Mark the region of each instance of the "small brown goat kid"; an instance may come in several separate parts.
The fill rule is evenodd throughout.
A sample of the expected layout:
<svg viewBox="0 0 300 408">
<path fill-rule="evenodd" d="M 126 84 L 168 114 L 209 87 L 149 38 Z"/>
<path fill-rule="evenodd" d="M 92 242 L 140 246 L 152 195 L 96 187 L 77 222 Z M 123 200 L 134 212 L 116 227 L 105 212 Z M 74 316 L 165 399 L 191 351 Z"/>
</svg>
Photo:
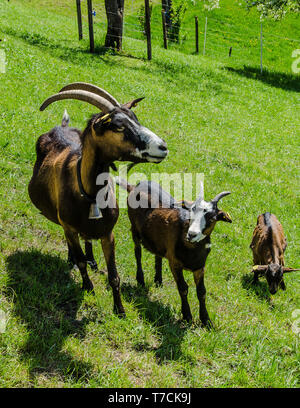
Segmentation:
<svg viewBox="0 0 300 408">
<path fill-rule="evenodd" d="M 253 233 L 253 237 L 250 246 L 253 252 L 253 261 L 255 266 L 253 268 L 255 284 L 258 280 L 259 275 L 265 275 L 271 295 L 275 294 L 280 286 L 284 291 L 286 287 L 283 279 L 284 273 L 300 270 L 298 269 L 284 267 L 284 253 L 287 246 L 287 243 L 282 226 L 274 214 L 268 212 L 258 216 L 256 226 Z"/>
<path fill-rule="evenodd" d="M 118 177 L 117 183 L 129 192 L 128 199 L 128 213 L 131 224 L 132 235 L 135 246 L 135 254 L 137 265 L 137 282 L 144 287 L 144 276 L 141 261 L 141 244 L 148 250 L 155 255 L 155 283 L 162 284 L 162 258 L 167 258 L 181 298 L 183 318 L 188 321 L 193 320 L 187 298 L 188 292 L 188 286 L 184 280 L 183 269 L 193 272 L 199 303 L 200 321 L 206 326 L 212 326 L 205 304 L 206 290 L 204 284 L 204 269 L 207 257 L 210 251 L 210 236 L 217 221 L 232 222 L 228 214 L 217 208 L 218 200 L 231 193 L 227 192 L 220 193 L 212 200 L 208 202 L 204 200 L 203 185 L 198 199 L 194 202 L 188 202 L 176 203 L 173 197 L 162 189 L 160 185 L 154 182 L 143 181 L 134 187 Z"/>
<path fill-rule="evenodd" d="M 114 310 L 119 314 L 125 314 L 120 295 L 120 282 L 115 263 L 115 250 L 114 237 L 112 231 L 118 217 L 119 212 L 113 188 L 112 180 L 109 176 L 109 167 L 113 165 L 114 161 L 146 162 L 159 163 L 166 157 L 168 152 L 165 142 L 148 129 L 140 125 L 135 114 L 130 109 L 143 98 L 122 105 L 106 91 L 93 85 L 84 83 L 73 83 L 65 87 L 58 93 L 47 99 L 39 109 L 42 110 L 55 101 L 67 99 L 75 99 L 87 102 L 97 107 L 101 112 L 94 115 L 83 132 L 68 127 L 68 117 L 65 112 L 62 124 L 39 137 L 36 146 L 37 157 L 32 176 L 28 189 L 31 200 L 46 218 L 63 227 L 69 250 L 69 259 L 76 263 L 80 270 L 83 282 L 83 289 L 93 290 L 93 285 L 87 273 L 87 261 L 95 262 L 92 253 L 92 245 L 87 241 L 101 239 L 102 247 L 107 266 L 109 282 L 112 288 L 114 301 Z M 96 200 L 96 196 L 103 187 L 106 191 L 107 207 L 99 210 Z M 82 252 L 79 237 L 83 238 L 86 242 L 86 255 Z M 98 176 L 104 174 L 108 175 L 106 181 L 97 185 Z"/>
</svg>

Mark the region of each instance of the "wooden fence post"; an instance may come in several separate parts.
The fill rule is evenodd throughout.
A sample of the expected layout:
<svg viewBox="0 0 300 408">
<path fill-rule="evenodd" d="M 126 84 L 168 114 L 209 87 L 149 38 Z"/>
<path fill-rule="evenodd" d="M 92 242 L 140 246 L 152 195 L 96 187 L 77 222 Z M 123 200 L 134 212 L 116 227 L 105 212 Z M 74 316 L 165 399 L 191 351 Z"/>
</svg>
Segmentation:
<svg viewBox="0 0 300 408">
<path fill-rule="evenodd" d="M 196 46 L 196 54 L 199 54 L 199 31 L 198 18 L 199 17 L 195 16 L 195 30 Z"/>
<path fill-rule="evenodd" d="M 82 25 L 82 19 L 81 4 L 81 0 L 76 0 L 77 10 L 77 18 L 78 26 L 79 40 L 82 40 L 83 36 Z"/>
<path fill-rule="evenodd" d="M 204 55 L 205 55 L 206 47 L 206 42 L 207 26 L 207 16 L 205 19 L 205 24 L 204 39 L 203 54 Z"/>
<path fill-rule="evenodd" d="M 94 37 L 93 22 L 92 5 L 92 0 L 87 0 L 88 13 L 89 29 L 90 48 L 90 52 L 93 53 L 94 53 Z"/>
<path fill-rule="evenodd" d="M 147 54 L 148 60 L 151 60 L 152 58 L 151 38 L 151 30 L 150 17 L 150 13 L 149 0 L 145 0 L 145 25 L 147 40 Z"/>
<path fill-rule="evenodd" d="M 162 20 L 163 30 L 164 44 L 164 48 L 166 49 L 168 48 L 167 41 L 167 33 L 166 22 L 165 11 L 166 10 L 162 9 Z"/>
</svg>

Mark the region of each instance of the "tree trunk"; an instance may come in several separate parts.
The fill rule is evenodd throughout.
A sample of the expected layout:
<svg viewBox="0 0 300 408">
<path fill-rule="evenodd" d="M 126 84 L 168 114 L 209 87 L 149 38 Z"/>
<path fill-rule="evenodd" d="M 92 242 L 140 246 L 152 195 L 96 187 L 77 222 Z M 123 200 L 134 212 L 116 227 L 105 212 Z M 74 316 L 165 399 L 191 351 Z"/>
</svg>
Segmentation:
<svg viewBox="0 0 300 408">
<path fill-rule="evenodd" d="M 172 25 L 171 13 L 172 7 L 172 0 L 162 0 L 162 9 L 165 10 L 165 14 L 166 20 L 167 29 L 169 30 L 169 29 Z"/>
<path fill-rule="evenodd" d="M 105 47 L 115 48 L 113 49 L 121 50 L 122 44 L 123 26 L 124 4 L 124 0 L 105 0 L 105 5 L 108 25 L 106 37 L 105 42 Z"/>
</svg>

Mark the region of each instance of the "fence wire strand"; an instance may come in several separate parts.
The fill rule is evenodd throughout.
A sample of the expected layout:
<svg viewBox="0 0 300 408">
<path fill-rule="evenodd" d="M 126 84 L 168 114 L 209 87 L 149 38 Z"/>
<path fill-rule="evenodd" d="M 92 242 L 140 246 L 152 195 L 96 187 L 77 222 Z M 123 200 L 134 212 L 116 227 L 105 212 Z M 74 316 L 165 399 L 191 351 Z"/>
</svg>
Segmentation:
<svg viewBox="0 0 300 408">
<path fill-rule="evenodd" d="M 247 33 L 226 30 L 227 21 L 223 22 L 225 30 L 219 29 L 220 20 L 211 17 L 207 18 L 208 24 L 206 32 L 206 43 L 205 52 L 209 55 L 213 55 L 214 51 L 225 53 L 230 56 L 232 56 L 248 50 L 252 52 L 253 48 L 260 48 L 260 34 L 258 29 L 257 36 L 253 32 L 253 28 L 247 37 Z M 141 14 L 128 16 L 125 12 L 123 16 L 123 29 L 122 36 L 114 34 L 104 34 L 108 37 L 112 37 L 115 39 L 121 39 L 124 48 L 124 44 L 132 50 L 147 52 L 146 49 L 137 48 L 133 47 L 132 43 L 128 44 L 128 41 L 134 40 L 142 43 L 146 43 L 145 17 Z M 181 48 L 183 43 L 188 44 L 185 48 L 185 52 L 191 53 L 190 46 L 193 42 L 194 53 L 196 44 L 196 32 L 195 27 L 189 27 L 183 24 L 173 24 L 171 29 L 166 24 L 167 38 L 168 46 Z M 152 15 L 150 20 L 151 22 L 151 40 L 157 45 L 163 46 L 163 23 L 161 18 L 157 15 Z M 269 44 L 279 40 L 285 44 L 290 43 L 300 43 L 300 39 L 295 39 L 264 32 L 263 35 L 263 44 Z M 205 16 L 198 19 L 198 37 L 200 43 L 204 36 L 204 28 Z M 100 25 L 105 31 L 107 28 L 107 21 L 98 21 L 97 11 L 94 17 L 95 26 Z M 106 12 L 108 14 L 121 17 L 119 13 Z M 119 30 L 119 27 L 112 26 L 112 30 Z M 105 14 L 105 10 L 101 10 L 101 14 Z M 214 39 L 211 45 L 209 39 Z M 132 10 L 133 8 L 134 0 L 132 0 Z M 220 40 L 223 43 L 215 43 Z M 136 10 L 140 13 L 140 8 Z M 216 26 L 215 22 L 219 23 Z M 231 52 L 228 51 L 231 47 Z M 201 55 L 201 48 L 199 52 Z M 128 17 L 129 21 L 126 21 Z"/>
</svg>

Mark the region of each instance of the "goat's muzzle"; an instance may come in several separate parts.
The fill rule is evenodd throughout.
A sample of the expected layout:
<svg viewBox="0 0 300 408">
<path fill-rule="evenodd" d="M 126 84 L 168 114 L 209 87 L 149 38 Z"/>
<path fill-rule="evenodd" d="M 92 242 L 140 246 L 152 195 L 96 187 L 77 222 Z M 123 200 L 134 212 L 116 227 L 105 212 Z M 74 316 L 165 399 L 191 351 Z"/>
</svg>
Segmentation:
<svg viewBox="0 0 300 408">
<path fill-rule="evenodd" d="M 132 154 L 134 157 L 139 159 L 139 161 L 143 162 L 160 163 L 164 159 L 165 159 L 168 153 L 167 145 L 164 140 L 159 137 L 154 133 L 145 127 L 141 126 L 139 130 L 139 138 L 144 144 L 143 148 L 136 148 Z"/>
<path fill-rule="evenodd" d="M 157 153 L 154 155 L 151 154 L 146 151 L 142 153 L 141 154 L 142 158 L 143 158 L 147 161 L 157 163 L 161 162 L 164 158 L 165 159 L 168 154 L 167 144 L 164 142 L 160 144 L 157 149 Z"/>
</svg>

